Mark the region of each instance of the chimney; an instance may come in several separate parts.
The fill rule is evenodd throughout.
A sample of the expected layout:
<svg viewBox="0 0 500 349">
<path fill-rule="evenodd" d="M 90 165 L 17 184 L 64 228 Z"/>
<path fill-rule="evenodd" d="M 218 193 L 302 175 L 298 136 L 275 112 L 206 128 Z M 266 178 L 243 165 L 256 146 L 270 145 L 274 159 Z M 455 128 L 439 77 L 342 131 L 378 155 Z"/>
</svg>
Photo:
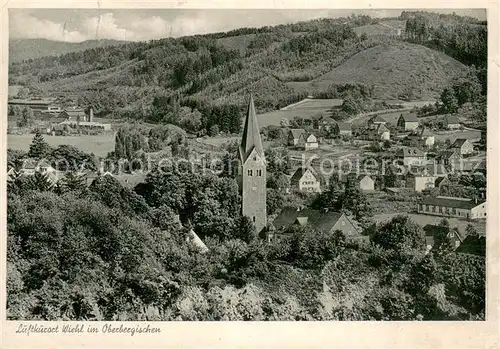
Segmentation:
<svg viewBox="0 0 500 349">
<path fill-rule="evenodd" d="M 93 109 L 94 108 L 90 107 L 89 112 L 89 122 L 93 122 Z"/>
</svg>

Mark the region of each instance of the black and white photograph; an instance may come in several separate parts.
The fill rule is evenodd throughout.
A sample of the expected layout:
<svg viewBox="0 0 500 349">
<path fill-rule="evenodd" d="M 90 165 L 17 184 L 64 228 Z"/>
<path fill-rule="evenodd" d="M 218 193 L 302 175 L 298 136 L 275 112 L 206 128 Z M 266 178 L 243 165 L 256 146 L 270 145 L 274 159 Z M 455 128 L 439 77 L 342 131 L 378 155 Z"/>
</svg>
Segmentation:
<svg viewBox="0 0 500 349">
<path fill-rule="evenodd" d="M 487 184 L 488 15 L 486 9 L 208 9 L 8 8 L 8 95 L 1 103 L 7 103 L 5 168 L 6 202 L 6 320 L 37 322 L 19 331 L 41 332 L 45 321 L 107 321 L 101 331 L 122 331 L 127 322 L 174 321 L 486 321 L 486 236 L 499 230 L 487 225 L 489 196 L 496 195 Z M 154 331 L 147 325 L 129 331 Z"/>
</svg>

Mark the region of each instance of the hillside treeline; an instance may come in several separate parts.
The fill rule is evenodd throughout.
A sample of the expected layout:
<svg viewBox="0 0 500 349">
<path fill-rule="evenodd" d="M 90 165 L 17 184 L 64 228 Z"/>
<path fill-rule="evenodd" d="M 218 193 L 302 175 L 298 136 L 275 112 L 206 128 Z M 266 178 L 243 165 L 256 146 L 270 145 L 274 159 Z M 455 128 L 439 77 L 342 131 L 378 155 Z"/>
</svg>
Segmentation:
<svg viewBox="0 0 500 349">
<path fill-rule="evenodd" d="M 265 28 L 244 28 L 228 32 L 177 38 L 171 38 L 99 48 L 11 64 L 9 68 L 9 83 L 26 85 L 38 94 L 47 93 L 78 96 L 78 104 L 93 105 L 97 115 L 162 123 L 173 123 L 182 127 L 183 115 L 192 114 L 197 121 L 187 127 L 189 131 L 204 134 L 215 125 L 221 132 L 237 132 L 248 93 L 252 91 L 259 113 L 274 110 L 298 101 L 310 94 L 326 96 L 329 92 L 316 88 L 313 80 L 337 67 L 355 54 L 374 46 L 392 42 L 398 39 L 381 36 L 358 37 L 352 29 L 357 26 L 376 23 L 381 20 L 366 16 L 351 16 L 347 18 L 323 19 Z M 415 12 L 403 12 L 401 19 L 407 19 L 407 39 L 444 51 L 466 64 L 475 64 L 478 70 L 485 66 L 486 35 L 485 26 L 472 21 L 468 18 L 450 15 L 445 16 Z M 297 90 L 292 83 L 311 83 Z M 250 40 L 243 48 L 240 44 L 244 38 Z"/>
</svg>

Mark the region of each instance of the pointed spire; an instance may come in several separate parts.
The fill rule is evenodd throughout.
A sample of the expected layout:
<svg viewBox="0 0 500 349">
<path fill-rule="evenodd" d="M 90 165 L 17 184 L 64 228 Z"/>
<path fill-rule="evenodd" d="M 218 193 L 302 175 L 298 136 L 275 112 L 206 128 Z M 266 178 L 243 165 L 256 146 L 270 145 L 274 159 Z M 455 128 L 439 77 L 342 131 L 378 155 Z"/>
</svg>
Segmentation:
<svg viewBox="0 0 500 349">
<path fill-rule="evenodd" d="M 254 147 L 262 156 L 264 154 L 261 140 L 259 126 L 258 126 L 253 97 L 254 96 L 250 95 L 246 118 L 245 120 L 242 139 L 241 146 L 241 150 L 244 156 L 249 156 L 248 155 Z"/>
</svg>

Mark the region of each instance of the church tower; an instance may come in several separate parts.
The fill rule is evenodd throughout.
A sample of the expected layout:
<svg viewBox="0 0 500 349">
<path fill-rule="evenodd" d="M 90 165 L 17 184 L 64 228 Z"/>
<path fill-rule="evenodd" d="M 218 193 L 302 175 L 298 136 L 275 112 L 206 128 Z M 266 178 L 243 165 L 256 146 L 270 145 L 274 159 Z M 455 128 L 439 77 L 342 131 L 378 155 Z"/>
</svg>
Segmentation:
<svg viewBox="0 0 500 349">
<path fill-rule="evenodd" d="M 267 224 L 266 201 L 266 165 L 255 109 L 252 94 L 250 97 L 243 132 L 241 144 L 238 153 L 240 162 L 239 175 L 239 182 L 242 199 L 242 214 L 250 218 L 256 228 L 258 234 Z"/>
</svg>

